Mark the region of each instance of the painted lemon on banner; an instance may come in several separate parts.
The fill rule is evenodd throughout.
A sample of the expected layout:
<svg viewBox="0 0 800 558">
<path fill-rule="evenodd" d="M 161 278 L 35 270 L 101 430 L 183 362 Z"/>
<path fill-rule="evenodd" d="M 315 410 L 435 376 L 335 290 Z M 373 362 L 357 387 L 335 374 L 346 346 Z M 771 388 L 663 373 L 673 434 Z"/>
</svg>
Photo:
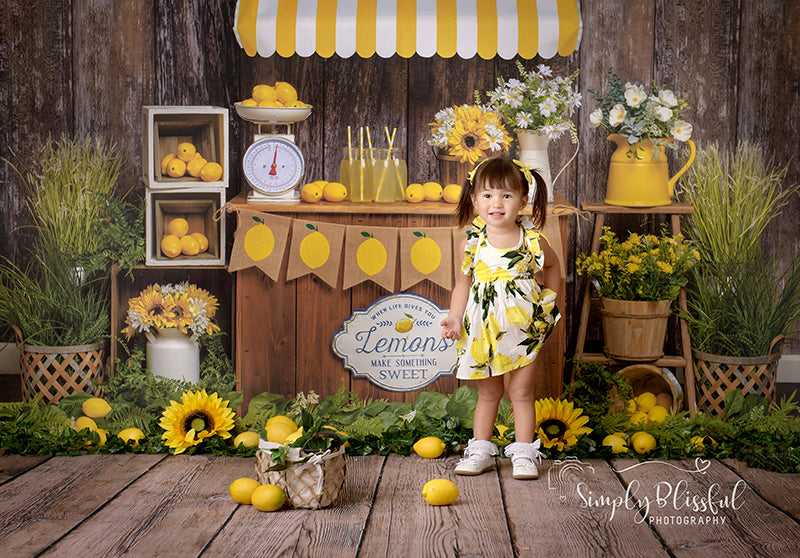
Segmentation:
<svg viewBox="0 0 800 558">
<path fill-rule="evenodd" d="M 315 231 L 303 238 L 299 246 L 299 254 L 302 261 L 311 269 L 316 269 L 324 265 L 328 260 L 330 256 L 330 245 L 326 237 L 319 231 L 318 227 L 308 222 L 305 227 L 310 230 Z"/>
<path fill-rule="evenodd" d="M 179 256 L 182 248 L 180 238 L 174 235 L 166 235 L 161 239 L 160 247 L 163 254 L 169 258 L 173 258 Z"/>
<path fill-rule="evenodd" d="M 201 253 L 207 251 L 209 245 L 209 241 L 207 237 L 202 233 L 198 232 L 195 232 L 190 235 L 198 241 L 199 246 L 199 250 Z"/>
<path fill-rule="evenodd" d="M 451 481 L 447 479 L 434 479 L 429 481 L 423 486 L 422 493 L 423 498 L 431 505 L 437 506 L 444 505 L 448 505 L 455 501 L 459 495 L 458 487 Z"/>
<path fill-rule="evenodd" d="M 457 204 L 461 196 L 462 186 L 458 184 L 447 184 L 444 188 L 442 194 L 442 198 L 445 202 L 453 204 Z"/>
<path fill-rule="evenodd" d="M 432 436 L 422 438 L 415 443 L 411 448 L 421 457 L 431 459 L 440 457 L 444 451 L 445 447 L 445 443 L 440 438 Z"/>
<path fill-rule="evenodd" d="M 424 196 L 426 201 L 439 201 L 442 199 L 443 191 L 442 187 L 439 183 L 433 182 L 426 182 L 423 186 L 424 192 Z"/>
<path fill-rule="evenodd" d="M 424 201 L 425 197 L 425 193 L 422 184 L 416 183 L 412 183 L 407 186 L 405 192 L 405 200 L 410 203 L 418 203 Z"/>
<path fill-rule="evenodd" d="M 263 219 L 253 215 L 253 219 L 257 224 L 253 226 L 245 233 L 244 244 L 245 253 L 254 261 L 260 261 L 266 258 L 272 253 L 275 243 L 274 235 L 270 228 L 266 225 Z"/>
<path fill-rule="evenodd" d="M 439 266 L 441 262 L 442 256 L 441 250 L 436 242 L 423 233 L 418 231 L 414 231 L 413 235 L 419 238 L 414 244 L 410 252 L 410 260 L 414 268 L 421 273 L 426 275 L 435 271 Z"/>
<path fill-rule="evenodd" d="M 359 246 L 356 253 L 356 259 L 358 267 L 367 275 L 374 276 L 385 268 L 388 256 L 385 248 L 381 242 L 370 233 L 362 230 L 361 235 L 366 238 Z"/>
<path fill-rule="evenodd" d="M 258 487 L 251 493 L 251 502 L 253 506 L 261 511 L 274 511 L 282 507 L 285 501 L 285 492 L 279 487 L 274 485 L 266 484 Z"/>
<path fill-rule="evenodd" d="M 347 190 L 345 186 L 338 182 L 329 182 L 324 185 L 323 190 L 323 197 L 326 201 L 333 202 L 342 202 L 347 196 Z"/>
<path fill-rule="evenodd" d="M 250 505 L 252 493 L 261 485 L 257 480 L 247 477 L 234 480 L 229 486 L 229 493 L 232 499 L 239 504 Z"/>
<path fill-rule="evenodd" d="M 82 405 L 82 410 L 85 415 L 91 418 L 101 418 L 106 416 L 111 410 L 109 403 L 103 399 L 98 397 L 92 397 L 85 400 Z"/>
</svg>

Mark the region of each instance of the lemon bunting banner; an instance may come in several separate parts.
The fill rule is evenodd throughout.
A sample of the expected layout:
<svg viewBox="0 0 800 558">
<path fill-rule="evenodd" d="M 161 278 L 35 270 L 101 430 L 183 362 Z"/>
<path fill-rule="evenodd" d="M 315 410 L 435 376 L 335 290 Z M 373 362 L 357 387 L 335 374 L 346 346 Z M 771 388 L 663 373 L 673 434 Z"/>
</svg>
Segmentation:
<svg viewBox="0 0 800 558">
<path fill-rule="evenodd" d="M 287 281 L 312 273 L 316 275 L 331 287 L 336 289 L 341 259 L 341 255 L 346 226 L 331 223 L 294 220 L 292 226 L 292 235 L 290 252 L 287 271 Z"/>
<path fill-rule="evenodd" d="M 395 276 L 397 256 L 398 234 L 398 229 L 387 227 L 348 226 L 345 243 L 343 289 L 347 289 L 366 280 L 370 280 L 392 292 L 395 290 Z"/>
<path fill-rule="evenodd" d="M 275 215 L 247 210 L 239 210 L 238 226 L 236 231 L 228 270 L 232 272 L 251 267 L 256 266 L 274 281 L 278 280 L 289 234 L 291 227 L 292 219 Z"/>
<path fill-rule="evenodd" d="M 401 290 L 405 290 L 415 285 L 425 279 L 429 280 L 448 290 L 452 287 L 452 265 L 453 255 L 451 249 L 452 228 L 407 228 L 399 230 L 400 244 L 400 250 Z"/>
</svg>

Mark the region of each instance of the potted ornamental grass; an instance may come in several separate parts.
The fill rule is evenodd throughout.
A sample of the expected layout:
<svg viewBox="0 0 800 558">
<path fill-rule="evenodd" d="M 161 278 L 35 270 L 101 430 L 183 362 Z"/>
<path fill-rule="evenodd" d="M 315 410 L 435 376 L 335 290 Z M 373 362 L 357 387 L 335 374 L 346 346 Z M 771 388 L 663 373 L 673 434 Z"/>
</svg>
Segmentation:
<svg viewBox="0 0 800 558">
<path fill-rule="evenodd" d="M 130 208 L 114 195 L 121 167 L 115 148 L 96 139 L 62 137 L 58 140 L 49 139 L 30 164 L 11 163 L 26 193 L 26 201 L 35 231 L 27 264 L 22 265 L 5 256 L 0 263 L 0 321 L 14 329 L 21 343 L 23 399 L 29 400 L 39 397 L 45 402 L 56 402 L 66 395 L 81 391 L 93 392 L 103 375 L 105 340 L 109 334 L 109 272 L 112 261 L 125 261 L 131 267 L 145 254 L 136 237 L 138 230 Z"/>
<path fill-rule="evenodd" d="M 712 144 L 699 152 L 696 164 L 687 175 L 678 199 L 694 206 L 694 213 L 687 217 L 687 233 L 701 254 L 700 264 L 692 270 L 688 293 L 688 312 L 686 316 L 691 334 L 699 407 L 715 414 L 724 414 L 724 401 L 728 394 L 737 389 L 762 395 L 774 402 L 777 367 L 785 338 L 797 332 L 800 318 L 800 258 L 796 251 L 779 247 L 770 254 L 764 242 L 764 232 L 800 189 L 797 184 L 785 184 L 787 169 L 767 160 L 760 146 L 742 141 L 734 149 L 726 150 Z"/>
<path fill-rule="evenodd" d="M 600 251 L 590 254 L 581 253 L 576 260 L 578 274 L 587 276 L 597 290 L 602 303 L 601 317 L 607 354 L 612 358 L 624 360 L 655 360 L 663 356 L 664 339 L 673 301 L 677 299 L 682 288 L 687 284 L 689 271 L 695 266 L 700 257 L 699 252 L 681 235 L 670 235 L 663 229 L 660 236 L 631 233 L 623 242 L 607 227 L 603 227 Z"/>
</svg>

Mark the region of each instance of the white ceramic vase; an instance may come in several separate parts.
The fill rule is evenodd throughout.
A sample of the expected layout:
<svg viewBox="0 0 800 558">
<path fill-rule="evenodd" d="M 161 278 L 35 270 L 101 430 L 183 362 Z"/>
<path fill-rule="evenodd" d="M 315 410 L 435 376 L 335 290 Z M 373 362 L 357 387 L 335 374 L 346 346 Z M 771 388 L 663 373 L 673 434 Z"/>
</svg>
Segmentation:
<svg viewBox="0 0 800 558">
<path fill-rule="evenodd" d="M 156 376 L 170 379 L 187 381 L 193 383 L 199 382 L 199 347 L 195 337 L 188 334 L 182 333 L 178 328 L 167 328 L 159 330 L 156 334 L 146 332 L 147 341 L 146 356 L 148 369 Z"/>
</svg>

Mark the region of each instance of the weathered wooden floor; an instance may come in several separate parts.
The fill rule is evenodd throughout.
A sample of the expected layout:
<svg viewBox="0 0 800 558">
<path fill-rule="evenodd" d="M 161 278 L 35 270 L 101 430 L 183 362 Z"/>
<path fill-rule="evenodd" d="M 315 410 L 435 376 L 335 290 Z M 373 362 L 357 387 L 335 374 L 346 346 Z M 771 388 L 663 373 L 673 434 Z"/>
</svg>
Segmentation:
<svg viewBox="0 0 800 558">
<path fill-rule="evenodd" d="M 337 505 L 320 511 L 284 509 L 270 514 L 233 503 L 226 490 L 232 479 L 254 475 L 255 459 L 206 456 L 124 455 L 51 458 L 9 455 L 0 457 L 0 556 L 18 558 L 33 556 L 75 557 L 150 556 L 258 557 L 299 556 L 334 558 L 349 556 L 440 556 L 535 557 L 586 556 L 640 557 L 681 556 L 713 557 L 792 556 L 800 555 L 800 477 L 749 469 L 734 461 L 651 461 L 640 464 L 635 460 L 545 461 L 539 481 L 514 481 L 508 459 L 499 460 L 499 469 L 476 477 L 457 477 L 452 472 L 457 456 L 427 461 L 416 456 L 374 456 L 347 458 L 347 482 Z M 448 507 L 429 507 L 419 494 L 423 483 L 434 477 L 450 478 L 460 487 L 460 499 Z"/>
</svg>

